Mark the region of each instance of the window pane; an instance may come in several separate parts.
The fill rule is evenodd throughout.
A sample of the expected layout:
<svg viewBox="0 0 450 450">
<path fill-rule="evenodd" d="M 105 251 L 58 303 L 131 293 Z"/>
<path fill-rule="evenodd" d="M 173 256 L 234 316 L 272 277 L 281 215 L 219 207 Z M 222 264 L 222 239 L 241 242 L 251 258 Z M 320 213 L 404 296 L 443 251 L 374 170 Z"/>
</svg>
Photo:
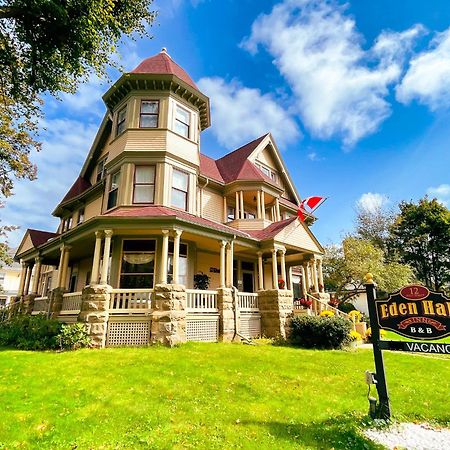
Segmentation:
<svg viewBox="0 0 450 450">
<path fill-rule="evenodd" d="M 179 121 L 183 122 L 188 125 L 190 124 L 190 114 L 188 111 L 181 108 L 177 106 L 176 115 L 176 119 L 181 120 Z"/>
<path fill-rule="evenodd" d="M 188 185 L 188 174 L 174 169 L 173 172 L 172 183 L 172 187 L 183 191 L 187 191 Z"/>
<path fill-rule="evenodd" d="M 159 102 L 157 101 L 142 101 L 141 104 L 141 113 L 150 113 L 157 114 L 158 112 L 158 108 Z"/>
<path fill-rule="evenodd" d="M 152 185 L 135 185 L 133 202 L 136 203 L 153 203 L 154 201 L 154 186 Z"/>
<path fill-rule="evenodd" d="M 123 251 L 144 252 L 148 252 L 155 251 L 155 240 L 124 240 L 123 245 Z"/>
<path fill-rule="evenodd" d="M 112 191 L 111 191 L 108 196 L 108 202 L 107 209 L 109 209 L 117 205 L 117 198 L 118 190 L 116 189 Z"/>
<path fill-rule="evenodd" d="M 140 118 L 140 127 L 143 128 L 157 128 L 158 124 L 158 116 L 156 115 L 141 115 Z"/>
<path fill-rule="evenodd" d="M 153 273 L 154 269 L 154 253 L 124 253 L 122 263 L 122 268 L 121 270 L 122 274 L 131 273 Z"/>
<path fill-rule="evenodd" d="M 136 166 L 135 173 L 135 182 L 138 183 L 154 183 L 155 175 L 155 166 Z"/>
<path fill-rule="evenodd" d="M 125 108 L 120 111 L 119 110 L 118 117 L 118 122 L 120 122 L 124 120 L 126 116 L 126 108 Z"/>
<path fill-rule="evenodd" d="M 111 177 L 111 186 L 110 190 L 118 189 L 120 176 L 120 172 L 115 172 Z"/>
<path fill-rule="evenodd" d="M 120 287 L 123 288 L 128 289 L 151 288 L 153 287 L 153 273 L 148 275 L 122 275 L 120 278 Z"/>
<path fill-rule="evenodd" d="M 188 125 L 186 125 L 176 120 L 175 123 L 175 131 L 179 134 L 186 137 L 189 137 L 189 129 Z"/>
<path fill-rule="evenodd" d="M 186 209 L 186 198 L 187 196 L 185 192 L 180 191 L 173 189 L 172 190 L 172 206 L 174 206 L 182 209 Z"/>
</svg>

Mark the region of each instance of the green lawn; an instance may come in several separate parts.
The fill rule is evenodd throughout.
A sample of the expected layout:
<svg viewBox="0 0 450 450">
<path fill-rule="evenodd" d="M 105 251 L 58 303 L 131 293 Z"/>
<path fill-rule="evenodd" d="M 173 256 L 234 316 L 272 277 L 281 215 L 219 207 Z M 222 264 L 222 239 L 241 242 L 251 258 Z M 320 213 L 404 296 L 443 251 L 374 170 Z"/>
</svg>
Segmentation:
<svg viewBox="0 0 450 450">
<path fill-rule="evenodd" d="M 67 353 L 0 351 L 0 404 L 2 408 L 0 426 L 0 448 L 47 448 L 51 449 L 126 448 L 178 449 L 185 448 L 218 449 L 244 448 L 275 449 L 303 448 L 316 449 L 371 449 L 378 448 L 362 438 L 359 431 L 368 408 L 363 370 L 373 368 L 371 350 L 359 350 L 354 352 L 305 350 L 267 345 L 251 346 L 224 344 L 189 344 L 173 349 L 159 347 L 132 349 L 85 350 Z M 448 395 L 450 387 L 450 361 L 435 357 L 387 353 L 385 357 L 393 411 L 397 419 L 426 419 L 449 425 Z"/>
</svg>

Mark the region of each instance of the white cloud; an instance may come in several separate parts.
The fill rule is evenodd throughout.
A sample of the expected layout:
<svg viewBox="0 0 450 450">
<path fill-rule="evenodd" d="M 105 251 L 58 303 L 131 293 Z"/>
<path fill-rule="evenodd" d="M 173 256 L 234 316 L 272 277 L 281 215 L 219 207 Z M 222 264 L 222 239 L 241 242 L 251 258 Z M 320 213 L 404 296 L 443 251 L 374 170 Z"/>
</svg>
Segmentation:
<svg viewBox="0 0 450 450">
<path fill-rule="evenodd" d="M 432 187 L 428 188 L 427 193 L 429 195 L 436 199 L 445 206 L 446 206 L 450 205 L 450 184 L 442 184 L 436 187 Z"/>
<path fill-rule="evenodd" d="M 296 98 L 298 112 L 305 126 L 316 137 L 323 139 L 338 137 L 347 145 L 352 145 L 365 136 L 374 133 L 391 112 L 386 97 L 389 93 L 389 86 L 399 80 L 406 52 L 410 49 L 415 38 L 424 30 L 418 25 L 402 33 L 386 32 L 381 33 L 370 50 L 363 50 L 362 37 L 357 30 L 354 19 L 344 13 L 346 6 L 318 0 L 286 0 L 274 7 L 269 14 L 259 16 L 253 24 L 251 35 L 240 44 L 252 53 L 256 53 L 261 45 L 274 57 L 274 63 L 288 82 Z"/>
<path fill-rule="evenodd" d="M 307 158 L 312 161 L 320 161 L 324 159 L 316 152 L 313 151 L 307 154 Z"/>
<path fill-rule="evenodd" d="M 396 90 L 396 97 L 398 101 L 407 104 L 416 99 L 421 103 L 426 105 L 432 110 L 450 107 L 450 27 L 444 32 L 439 34 L 432 40 L 430 49 L 414 57 L 410 62 L 409 67 L 403 79 Z"/>
<path fill-rule="evenodd" d="M 18 225 L 20 229 L 10 234 L 9 242 L 11 246 L 17 246 L 27 228 L 34 228 L 55 231 L 59 220 L 52 217 L 51 213 L 76 179 L 97 130 L 97 124 L 84 124 L 76 120 L 56 119 L 47 121 L 42 124 L 47 129 L 42 134 L 42 151 L 31 155 L 32 160 L 38 165 L 38 179 L 34 181 L 20 180 L 16 181 L 14 190 L 15 194 L 7 200 L 5 208 L 1 211 L 3 224 Z"/>
<path fill-rule="evenodd" d="M 198 88 L 211 98 L 212 123 L 212 131 L 220 144 L 229 149 L 246 141 L 251 140 L 267 132 L 271 132 L 278 144 L 284 145 L 295 140 L 300 137 L 300 132 L 294 120 L 286 110 L 269 94 L 263 94 L 260 90 L 243 86 L 235 80 L 228 83 L 223 78 L 203 78 L 198 81 Z"/>
<path fill-rule="evenodd" d="M 361 197 L 357 200 L 356 205 L 360 208 L 369 212 L 374 212 L 389 203 L 388 198 L 384 194 L 367 192 L 361 195 Z"/>
</svg>

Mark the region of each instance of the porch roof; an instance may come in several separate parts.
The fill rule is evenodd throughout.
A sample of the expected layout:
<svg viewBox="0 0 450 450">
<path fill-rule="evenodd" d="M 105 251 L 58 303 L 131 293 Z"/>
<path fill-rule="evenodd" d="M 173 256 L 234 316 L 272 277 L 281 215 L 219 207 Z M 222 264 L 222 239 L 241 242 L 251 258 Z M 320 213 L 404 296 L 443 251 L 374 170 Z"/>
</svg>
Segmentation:
<svg viewBox="0 0 450 450">
<path fill-rule="evenodd" d="M 187 212 L 163 206 L 151 205 L 152 206 L 136 207 L 120 207 L 104 215 L 106 216 L 113 217 L 171 217 L 180 219 L 184 221 L 203 226 L 224 232 L 231 233 L 237 236 L 256 239 L 248 233 L 201 217 L 196 216 Z"/>
</svg>

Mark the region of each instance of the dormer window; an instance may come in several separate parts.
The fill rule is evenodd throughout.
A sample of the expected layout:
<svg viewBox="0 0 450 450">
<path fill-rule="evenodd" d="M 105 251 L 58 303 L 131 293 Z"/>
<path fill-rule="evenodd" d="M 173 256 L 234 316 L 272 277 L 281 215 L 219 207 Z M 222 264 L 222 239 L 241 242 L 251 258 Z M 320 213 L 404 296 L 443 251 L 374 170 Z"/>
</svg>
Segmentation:
<svg viewBox="0 0 450 450">
<path fill-rule="evenodd" d="M 106 172 L 105 168 L 106 156 L 98 161 L 96 173 L 96 182 L 98 182 L 102 180 L 105 176 Z"/>
<path fill-rule="evenodd" d="M 175 131 L 179 134 L 189 139 L 190 132 L 191 116 L 190 112 L 176 104 L 175 127 Z"/>
<path fill-rule="evenodd" d="M 157 128 L 158 126 L 159 105 L 159 101 L 155 100 L 141 100 L 140 116 L 140 120 L 139 124 L 140 128 Z"/>
<path fill-rule="evenodd" d="M 108 193 L 108 197 L 107 208 L 108 210 L 116 206 L 117 205 L 118 195 L 119 184 L 120 176 L 120 172 L 118 171 L 111 175 L 110 184 L 110 188 Z"/>
<path fill-rule="evenodd" d="M 126 107 L 124 107 L 118 112 L 117 116 L 116 135 L 119 135 L 125 131 L 126 125 Z"/>
</svg>

